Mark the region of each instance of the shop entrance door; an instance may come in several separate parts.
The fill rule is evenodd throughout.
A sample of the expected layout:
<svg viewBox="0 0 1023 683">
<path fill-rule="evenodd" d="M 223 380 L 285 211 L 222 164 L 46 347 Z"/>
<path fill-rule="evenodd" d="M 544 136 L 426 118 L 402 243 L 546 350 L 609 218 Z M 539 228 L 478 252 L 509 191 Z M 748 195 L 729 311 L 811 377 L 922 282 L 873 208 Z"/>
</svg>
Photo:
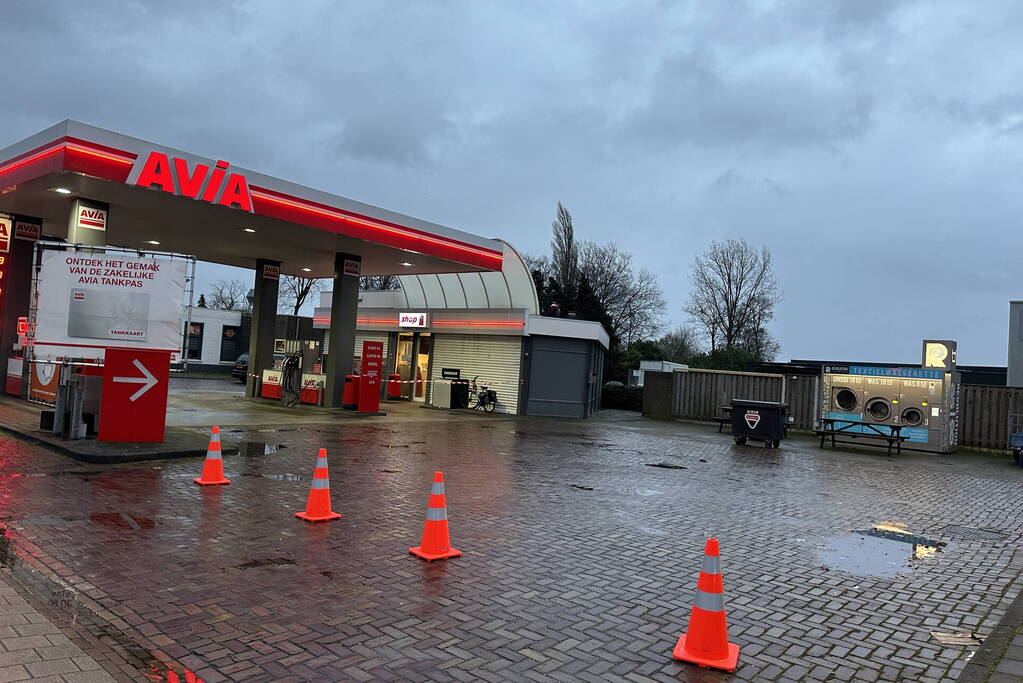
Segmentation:
<svg viewBox="0 0 1023 683">
<path fill-rule="evenodd" d="M 425 402 L 427 394 L 427 380 L 429 376 L 429 372 L 430 356 L 432 348 L 432 336 L 428 333 L 418 333 L 416 336 L 416 378 L 418 381 L 413 385 L 414 389 L 412 399 L 417 402 Z"/>
<path fill-rule="evenodd" d="M 430 356 L 432 349 L 432 336 L 428 333 L 421 333 L 401 332 L 398 336 L 395 358 L 395 371 L 403 382 L 401 392 L 402 399 L 425 403 L 427 392 L 426 383 L 429 371 Z"/>
</svg>

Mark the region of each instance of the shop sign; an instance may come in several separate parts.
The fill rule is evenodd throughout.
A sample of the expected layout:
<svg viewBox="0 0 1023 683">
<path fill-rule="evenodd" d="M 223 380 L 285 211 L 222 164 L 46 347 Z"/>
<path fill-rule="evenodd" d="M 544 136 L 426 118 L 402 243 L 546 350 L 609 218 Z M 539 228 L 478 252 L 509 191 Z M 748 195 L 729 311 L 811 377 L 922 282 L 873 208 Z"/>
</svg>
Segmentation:
<svg viewBox="0 0 1023 683">
<path fill-rule="evenodd" d="M 344 259 L 343 268 L 343 275 L 361 276 L 361 261 L 352 259 Z"/>
<path fill-rule="evenodd" d="M 244 175 L 237 173 L 228 173 L 229 163 L 225 161 L 217 161 L 213 168 L 206 164 L 198 163 L 191 167 L 186 159 L 175 157 L 171 159 L 164 153 L 153 151 L 147 157 L 135 183 L 139 187 L 160 189 L 165 192 L 252 212 L 252 203 L 247 181 Z"/>
<path fill-rule="evenodd" d="M 426 328 L 429 324 L 429 314 L 421 312 L 401 312 L 399 318 L 399 327 L 412 328 Z"/>
<path fill-rule="evenodd" d="M 280 266 L 273 265 L 267 264 L 263 264 L 263 278 L 268 279 L 274 280 L 278 280 L 280 275 Z"/>
<path fill-rule="evenodd" d="M 23 240 L 36 241 L 41 238 L 41 231 L 42 227 L 41 223 L 22 220 L 16 220 L 14 224 L 14 238 Z"/>
</svg>

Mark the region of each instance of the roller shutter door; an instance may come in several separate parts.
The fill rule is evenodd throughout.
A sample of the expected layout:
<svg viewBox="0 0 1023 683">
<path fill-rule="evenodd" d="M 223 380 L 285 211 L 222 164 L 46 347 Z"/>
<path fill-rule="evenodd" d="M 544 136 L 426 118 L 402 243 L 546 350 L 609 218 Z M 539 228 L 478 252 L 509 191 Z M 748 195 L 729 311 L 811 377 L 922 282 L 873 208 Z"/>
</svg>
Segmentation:
<svg viewBox="0 0 1023 683">
<path fill-rule="evenodd" d="M 457 368 L 461 370 L 461 377 L 469 380 L 478 375 L 480 384 L 485 384 L 497 392 L 498 401 L 495 412 L 518 414 L 518 403 L 522 346 L 522 337 L 475 335 L 439 334 L 434 336 L 434 347 L 431 362 L 431 378 L 441 378 L 441 368 Z"/>
</svg>

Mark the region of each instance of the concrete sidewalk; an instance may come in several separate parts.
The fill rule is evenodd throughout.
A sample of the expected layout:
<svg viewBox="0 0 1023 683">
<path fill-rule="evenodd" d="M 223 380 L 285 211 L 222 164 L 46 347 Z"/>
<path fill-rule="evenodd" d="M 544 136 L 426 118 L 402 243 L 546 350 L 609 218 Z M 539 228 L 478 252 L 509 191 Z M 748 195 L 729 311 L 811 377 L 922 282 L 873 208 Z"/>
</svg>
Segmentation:
<svg viewBox="0 0 1023 683">
<path fill-rule="evenodd" d="M 112 683 L 118 680 L 128 681 L 137 680 L 138 671 L 124 672 L 116 678 L 105 670 L 98 661 L 75 643 L 16 589 L 9 570 L 0 568 L 0 682 L 9 682 L 26 680 L 77 683 Z M 115 666 L 108 660 L 104 660 L 110 667 Z"/>
</svg>

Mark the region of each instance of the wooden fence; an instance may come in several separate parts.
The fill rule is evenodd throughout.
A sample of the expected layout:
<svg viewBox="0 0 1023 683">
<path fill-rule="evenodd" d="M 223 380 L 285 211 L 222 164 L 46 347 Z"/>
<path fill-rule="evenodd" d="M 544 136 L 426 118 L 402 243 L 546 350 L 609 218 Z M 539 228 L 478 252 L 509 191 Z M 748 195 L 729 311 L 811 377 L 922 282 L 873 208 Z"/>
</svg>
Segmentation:
<svg viewBox="0 0 1023 683">
<path fill-rule="evenodd" d="M 1008 449 L 1009 417 L 1010 413 L 1023 414 L 1023 388 L 981 385 L 960 385 L 960 423 L 959 427 L 960 445 L 967 447 L 1000 449 Z M 1016 424 L 1015 428 L 1023 430 L 1023 424 Z"/>
<path fill-rule="evenodd" d="M 671 381 L 659 386 L 661 392 L 671 388 L 670 417 L 709 421 L 721 415 L 721 407 L 728 405 L 732 398 L 769 401 L 783 401 L 789 405 L 790 426 L 797 431 L 812 431 L 817 416 L 819 384 L 819 377 L 691 369 L 674 373 Z M 1004 450 L 1008 448 L 1009 414 L 1023 414 L 1023 388 L 980 385 L 960 385 L 959 444 L 964 447 Z M 1016 428 L 1023 432 L 1023 416 Z"/>
<path fill-rule="evenodd" d="M 700 420 L 712 420 L 721 415 L 721 407 L 729 405 L 731 398 L 766 401 L 781 401 L 789 404 L 789 414 L 794 420 L 789 424 L 796 430 L 812 430 L 816 412 L 817 378 L 729 371 L 690 369 L 674 373 L 671 417 Z"/>
</svg>

